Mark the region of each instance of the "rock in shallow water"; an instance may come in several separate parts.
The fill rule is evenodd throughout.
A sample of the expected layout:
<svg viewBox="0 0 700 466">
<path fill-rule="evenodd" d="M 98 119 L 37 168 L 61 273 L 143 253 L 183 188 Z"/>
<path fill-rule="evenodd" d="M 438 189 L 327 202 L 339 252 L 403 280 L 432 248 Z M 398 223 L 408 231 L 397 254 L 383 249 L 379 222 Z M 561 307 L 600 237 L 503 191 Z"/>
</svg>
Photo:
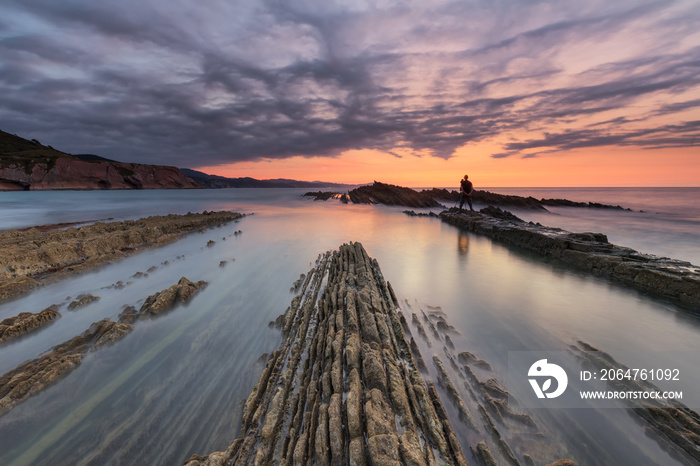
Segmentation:
<svg viewBox="0 0 700 466">
<path fill-rule="evenodd" d="M 133 324 L 139 319 L 149 315 L 159 314 L 171 309 L 177 304 L 187 302 L 208 283 L 201 281 L 195 284 L 184 277 L 175 285 L 149 297 L 138 312 L 133 306 L 127 306 L 122 312 L 118 322 L 106 319 L 94 323 L 82 334 L 56 346 L 48 354 L 24 363 L 0 377 L 0 416 L 6 413 L 18 403 L 51 385 L 77 367 L 87 353 L 111 344 L 121 339 L 133 330 Z M 49 307 L 41 313 L 28 316 L 17 315 L 10 323 L 17 323 L 18 317 L 29 322 L 28 327 L 58 317 L 58 313 Z M 0 331 L 4 330 L 0 323 Z"/>
<path fill-rule="evenodd" d="M 482 209 L 482 213 L 476 212 L 459 213 L 455 210 L 446 211 L 439 214 L 443 221 L 463 229 L 486 235 L 498 241 L 535 252 L 546 258 L 558 261 L 609 279 L 614 282 L 629 286 L 663 299 L 668 299 L 697 313 L 700 308 L 700 268 L 685 261 L 671 259 L 640 253 L 634 250 L 609 243 L 606 236 L 600 233 L 572 233 L 559 229 L 530 224 L 508 218 L 507 212 L 502 211 L 495 217 Z"/>
<path fill-rule="evenodd" d="M 38 313 L 22 312 L 16 316 L 5 319 L 0 323 L 0 343 L 8 341 L 36 330 L 54 320 L 60 317 L 60 313 L 51 306 Z"/>
<path fill-rule="evenodd" d="M 370 258 L 360 243 L 351 243 L 323 255 L 317 266 L 309 272 L 303 289 L 285 314 L 284 339 L 265 369 L 244 407 L 240 437 L 223 453 L 227 464 L 333 464 L 416 465 L 435 464 L 435 454 L 441 464 L 466 464 L 460 447 L 448 419 L 437 415 L 445 412 L 438 397 L 429 395 L 430 389 L 419 372 L 389 290 L 376 262 Z M 187 464 L 191 466 L 208 464 L 211 458 L 221 459 L 221 452 L 204 457 L 191 457 Z"/>
</svg>

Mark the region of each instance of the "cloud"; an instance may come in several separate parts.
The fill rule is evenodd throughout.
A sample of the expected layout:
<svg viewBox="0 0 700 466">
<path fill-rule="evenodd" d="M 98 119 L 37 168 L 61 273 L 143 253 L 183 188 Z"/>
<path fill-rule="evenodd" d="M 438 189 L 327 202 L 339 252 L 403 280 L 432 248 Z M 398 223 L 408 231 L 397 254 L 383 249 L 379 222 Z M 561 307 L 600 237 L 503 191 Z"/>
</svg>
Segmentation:
<svg viewBox="0 0 700 466">
<path fill-rule="evenodd" d="M 687 115 L 698 107 L 700 44 L 686 38 L 700 20 L 693 6 L 685 3 L 623 1 L 610 5 L 604 1 L 553 5 L 547 2 L 455 2 L 386 1 L 377 4 L 270 0 L 241 4 L 212 0 L 203 5 L 178 2 L 128 0 L 106 4 L 82 1 L 8 0 L 5 17 L 0 21 L 0 122 L 2 129 L 44 141 L 71 153 L 89 152 L 120 160 L 187 166 L 217 165 L 240 161 L 304 156 L 333 157 L 352 149 L 373 149 L 395 154 L 412 153 L 449 159 L 464 144 L 515 139 L 491 157 L 532 156 L 594 146 L 683 147 L 697 145 L 697 127 Z"/>
</svg>

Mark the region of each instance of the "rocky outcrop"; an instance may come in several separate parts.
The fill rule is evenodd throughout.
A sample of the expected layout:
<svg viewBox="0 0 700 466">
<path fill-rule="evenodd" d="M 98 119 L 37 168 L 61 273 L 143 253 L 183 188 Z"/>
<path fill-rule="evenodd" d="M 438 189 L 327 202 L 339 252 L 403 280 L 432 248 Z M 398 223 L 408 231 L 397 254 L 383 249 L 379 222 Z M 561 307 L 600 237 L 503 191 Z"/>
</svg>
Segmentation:
<svg viewBox="0 0 700 466">
<path fill-rule="evenodd" d="M 418 191 L 412 189 L 374 181 L 373 185 L 362 186 L 345 194 L 329 191 L 308 192 L 303 196 L 312 197 L 316 200 L 340 199 L 343 203 L 351 202 L 359 204 L 375 204 L 394 205 L 419 208 L 444 207 L 440 202 L 455 203 L 459 201 L 460 196 L 459 191 L 435 188 Z M 623 210 L 623 207 L 589 202 L 577 202 L 560 199 L 543 199 L 539 200 L 532 197 L 499 194 L 481 190 L 475 190 L 472 195 L 472 200 L 492 206 L 503 206 L 534 210 L 547 210 L 545 206 L 585 207 Z M 409 215 L 424 216 L 411 211 L 403 211 Z"/>
<path fill-rule="evenodd" d="M 60 379 L 79 366 L 86 354 L 111 344 L 124 337 L 133 330 L 133 325 L 137 320 L 164 313 L 180 303 L 186 303 L 201 289 L 208 283 L 202 281 L 194 283 L 184 277 L 175 285 L 149 297 L 138 312 L 132 307 L 128 307 L 121 313 L 117 322 L 107 319 L 94 323 L 82 334 L 54 347 L 48 354 L 24 363 L 0 377 L 0 416 L 12 409 L 16 404 L 37 393 Z M 52 314 L 47 312 L 50 308 L 44 311 L 46 319 L 53 319 Z M 12 324 L 18 324 L 15 319 Z"/>
<path fill-rule="evenodd" d="M 434 197 L 429 194 L 418 192 L 412 189 L 383 183 L 375 181 L 373 185 L 363 186 L 350 191 L 348 194 L 351 202 L 358 204 L 378 204 L 402 206 L 419 208 L 434 207 L 441 207 Z"/>
<path fill-rule="evenodd" d="M 540 201 L 542 205 L 549 206 L 577 207 L 608 209 L 623 210 L 632 211 L 628 208 L 624 208 L 619 205 L 610 205 L 598 203 L 590 202 L 580 202 L 572 201 L 565 199 L 552 199 L 554 198 L 544 199 L 543 197 Z"/>
<path fill-rule="evenodd" d="M 306 277 L 300 293 L 281 320 L 283 340 L 278 349 L 271 354 L 258 381 L 244 405 L 240 435 L 225 451 L 190 458 L 187 465 L 260 464 L 317 464 L 321 465 L 372 464 L 376 466 L 405 464 L 416 465 L 443 464 L 466 465 L 461 448 L 432 382 L 426 382 L 418 371 L 390 292 L 376 261 L 370 258 L 359 243 L 340 246 L 340 250 L 324 254 Z"/>
<path fill-rule="evenodd" d="M 100 296 L 93 296 L 91 293 L 86 295 L 80 295 L 73 301 L 68 305 L 68 309 L 72 311 L 72 310 L 76 310 L 84 307 L 92 303 L 100 300 Z"/>
<path fill-rule="evenodd" d="M 649 398 L 640 403 L 636 403 L 630 400 L 623 400 L 622 403 L 627 405 L 629 413 L 646 426 L 647 436 L 653 439 L 666 451 L 683 464 L 700 464 L 700 415 L 683 404 L 676 400 L 654 399 Z M 615 370 L 627 371 L 627 367 L 621 364 L 609 355 L 586 343 L 579 341 L 576 345 L 572 345 L 570 349 L 582 361 L 584 368 L 592 371 L 609 370 Z M 648 380 L 638 380 L 622 378 L 618 380 L 610 380 L 606 383 L 612 390 L 637 392 L 648 391 L 662 391 Z"/>
<path fill-rule="evenodd" d="M 183 235 L 207 227 L 217 226 L 241 218 L 241 214 L 229 212 L 205 212 L 198 214 L 155 216 L 132 221 L 103 223 L 99 222 L 77 228 L 43 231 L 39 229 L 10 230 L 0 233 L 0 301 L 17 296 L 50 281 L 93 268 L 108 262 L 116 260 L 146 249 L 171 243 Z"/>
<path fill-rule="evenodd" d="M 22 312 L 16 316 L 5 319 L 0 323 L 0 343 L 8 341 L 39 329 L 45 325 L 60 317 L 60 313 L 51 306 L 38 313 Z"/>
<path fill-rule="evenodd" d="M 78 366 L 87 352 L 106 345 L 119 339 L 131 331 L 132 326 L 128 324 L 115 322 L 106 319 L 95 323 L 82 334 L 53 348 L 51 352 L 41 357 L 24 363 L 0 377 L 0 416 L 11 409 L 18 403 L 42 390 Z"/>
<path fill-rule="evenodd" d="M 189 281 L 186 277 L 182 277 L 177 284 L 148 297 L 137 313 L 130 309 L 120 314 L 120 321 L 132 323 L 141 318 L 148 316 L 154 316 L 162 314 L 169 311 L 179 304 L 188 302 L 194 295 L 207 285 L 206 281 L 193 282 Z"/>
<path fill-rule="evenodd" d="M 469 212 L 459 213 L 454 209 L 440 214 L 443 221 L 463 229 L 485 235 L 504 243 L 536 252 L 544 257 L 564 263 L 637 289 L 654 296 L 669 300 L 695 311 L 700 310 L 700 268 L 688 262 L 644 254 L 629 248 L 619 246 L 609 243 L 605 235 L 598 233 L 572 233 L 564 230 L 508 219 L 502 215 L 497 218 L 482 212 Z"/>
<path fill-rule="evenodd" d="M 303 195 L 303 197 L 311 197 L 318 201 L 326 201 L 331 198 L 335 199 L 339 199 L 342 203 L 348 203 L 349 198 L 347 194 L 342 193 L 338 192 L 326 191 L 318 191 L 316 192 L 308 192 Z"/>
<path fill-rule="evenodd" d="M 403 213 L 411 217 L 430 217 L 439 218 L 438 214 L 435 213 L 431 211 L 427 213 L 423 212 L 416 213 L 415 211 L 411 210 L 404 210 Z"/>
</svg>

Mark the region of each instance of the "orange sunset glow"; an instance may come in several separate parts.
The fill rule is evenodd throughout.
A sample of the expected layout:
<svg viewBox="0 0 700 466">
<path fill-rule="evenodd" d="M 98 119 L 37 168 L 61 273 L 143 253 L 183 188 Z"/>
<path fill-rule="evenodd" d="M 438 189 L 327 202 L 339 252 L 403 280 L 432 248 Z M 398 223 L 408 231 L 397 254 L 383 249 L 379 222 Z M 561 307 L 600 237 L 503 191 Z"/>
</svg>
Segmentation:
<svg viewBox="0 0 700 466">
<path fill-rule="evenodd" d="M 278 161 L 266 160 L 239 163 L 216 167 L 199 167 L 199 171 L 229 177 L 250 177 L 260 179 L 286 178 L 307 181 L 321 180 L 349 184 L 366 184 L 375 180 L 410 187 L 456 187 L 463 173 L 469 173 L 471 179 L 480 186 L 540 187 L 545 186 L 571 187 L 586 186 L 595 187 L 618 186 L 700 186 L 700 165 L 697 152 L 694 148 L 645 151 L 615 148 L 600 149 L 592 153 L 573 152 L 564 156 L 529 159 L 515 159 L 507 163 L 490 157 L 487 151 L 466 147 L 460 149 L 455 156 L 447 160 L 431 157 L 404 156 L 400 159 L 388 153 L 366 150 L 347 151 L 337 158 L 308 157 L 294 157 Z"/>
<path fill-rule="evenodd" d="M 175 166 L 222 176 L 364 184 L 375 180 L 414 187 L 454 186 L 466 171 L 479 186 L 700 186 L 700 36 L 697 25 L 698 1 L 651 2 L 624 0 L 617 2 L 459 2 L 440 0 L 434 2 L 336 3 L 293 2 L 275 7 L 254 2 L 235 11 L 236 24 L 228 22 L 231 12 L 192 5 L 169 11 L 168 19 L 154 25 L 147 14 L 125 17 L 117 5 L 97 8 L 103 21 L 77 10 L 48 9 L 11 2 L 7 12 L 16 20 L 0 32 L 2 69 L 0 87 L 5 103 L 0 106 L 0 121 L 4 131 L 37 138 L 73 154 L 95 154 L 118 161 Z"/>
</svg>

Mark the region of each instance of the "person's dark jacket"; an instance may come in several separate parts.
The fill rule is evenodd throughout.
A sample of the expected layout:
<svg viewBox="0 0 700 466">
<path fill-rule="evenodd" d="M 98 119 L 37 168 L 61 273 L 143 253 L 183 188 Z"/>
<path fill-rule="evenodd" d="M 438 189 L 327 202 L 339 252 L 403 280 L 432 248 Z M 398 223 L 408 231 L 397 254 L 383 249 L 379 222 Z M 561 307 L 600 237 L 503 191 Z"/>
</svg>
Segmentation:
<svg viewBox="0 0 700 466">
<path fill-rule="evenodd" d="M 471 195 L 473 188 L 473 184 L 468 180 L 462 180 L 461 183 L 461 188 L 464 194 L 468 196 Z"/>
</svg>

